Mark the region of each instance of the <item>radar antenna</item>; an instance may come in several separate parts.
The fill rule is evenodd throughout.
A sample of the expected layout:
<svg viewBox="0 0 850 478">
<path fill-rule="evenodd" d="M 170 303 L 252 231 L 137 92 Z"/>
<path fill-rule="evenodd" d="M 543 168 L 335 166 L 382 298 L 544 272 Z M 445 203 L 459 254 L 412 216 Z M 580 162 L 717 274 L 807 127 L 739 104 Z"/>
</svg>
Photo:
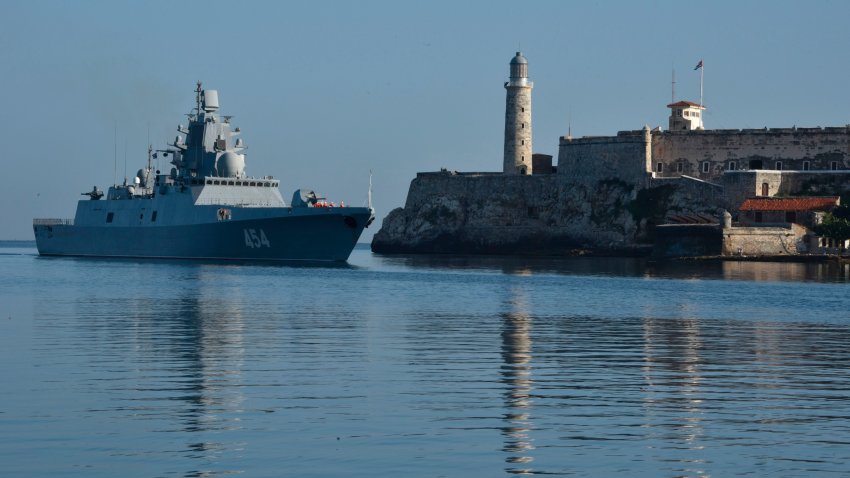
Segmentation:
<svg viewBox="0 0 850 478">
<path fill-rule="evenodd" d="M 201 81 L 197 81 L 196 92 L 196 113 L 200 116 L 202 97 L 202 83 Z"/>
</svg>

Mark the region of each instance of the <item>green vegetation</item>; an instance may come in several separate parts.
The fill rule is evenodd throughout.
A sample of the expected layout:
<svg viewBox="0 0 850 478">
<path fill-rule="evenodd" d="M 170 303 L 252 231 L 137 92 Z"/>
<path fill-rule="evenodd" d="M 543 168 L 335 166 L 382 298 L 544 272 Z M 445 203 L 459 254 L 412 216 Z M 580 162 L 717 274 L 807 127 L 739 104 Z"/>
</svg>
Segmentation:
<svg viewBox="0 0 850 478">
<path fill-rule="evenodd" d="M 820 236 L 842 241 L 850 239 L 850 206 L 846 205 L 842 205 L 834 209 L 832 213 L 826 213 L 822 223 L 815 227 L 815 232 Z"/>
<path fill-rule="evenodd" d="M 826 182 L 822 179 L 812 179 L 804 181 L 801 185 L 800 188 L 793 196 L 840 196 L 843 204 L 850 199 L 850 191 L 844 183 L 840 182 Z"/>
</svg>

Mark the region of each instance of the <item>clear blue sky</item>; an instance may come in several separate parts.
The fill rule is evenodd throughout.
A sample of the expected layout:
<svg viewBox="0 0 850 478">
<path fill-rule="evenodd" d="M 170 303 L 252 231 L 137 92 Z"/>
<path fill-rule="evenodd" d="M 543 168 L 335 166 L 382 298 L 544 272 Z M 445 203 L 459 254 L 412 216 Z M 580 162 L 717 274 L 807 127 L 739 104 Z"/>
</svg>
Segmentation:
<svg viewBox="0 0 850 478">
<path fill-rule="evenodd" d="M 565 134 L 571 117 L 573 136 L 614 134 L 619 130 L 666 125 L 672 67 L 676 67 L 678 99 L 698 100 L 699 78 L 693 67 L 705 59 L 706 128 L 833 126 L 850 123 L 850 59 L 850 2 L 748 1 L 691 2 L 441 1 L 415 2 L 384 1 L 328 2 L 4 1 L 0 18 L 0 60 L 4 74 L 0 89 L 0 136 L 5 146 L 0 239 L 32 239 L 31 217 L 72 217 L 81 192 L 113 183 L 114 129 L 118 124 L 118 176 L 123 178 L 125 149 L 129 176 L 144 164 L 147 138 L 157 147 L 172 139 L 193 103 L 194 82 L 219 90 L 223 114 L 233 114 L 248 147 L 247 173 L 279 177 L 286 200 L 297 187 L 310 187 L 332 199 L 358 205 L 365 200 L 370 168 L 374 173 L 374 199 L 379 219 L 403 203 L 414 173 L 448 168 L 463 171 L 495 171 L 501 168 L 505 91 L 508 63 L 519 45 L 529 60 L 534 83 L 534 151 L 557 155 L 558 137 Z M 362 239 L 368 241 L 381 224 L 377 221 Z"/>
</svg>

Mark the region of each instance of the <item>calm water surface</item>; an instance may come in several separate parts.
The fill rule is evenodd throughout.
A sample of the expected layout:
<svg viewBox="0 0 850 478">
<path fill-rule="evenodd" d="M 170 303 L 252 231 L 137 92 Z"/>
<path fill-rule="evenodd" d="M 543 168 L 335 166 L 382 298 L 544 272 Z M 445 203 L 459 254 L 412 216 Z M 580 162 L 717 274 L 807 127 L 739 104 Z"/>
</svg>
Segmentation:
<svg viewBox="0 0 850 478">
<path fill-rule="evenodd" d="M 656 265 L 625 259 L 545 259 L 381 257 L 357 248 L 346 267 L 309 267 L 38 258 L 29 244 L 6 244 L 0 248 L 0 476 L 203 477 L 223 475 L 317 477 L 486 477 L 532 474 L 591 476 L 848 476 L 850 468 L 850 267 L 834 265 L 735 263 Z"/>
</svg>

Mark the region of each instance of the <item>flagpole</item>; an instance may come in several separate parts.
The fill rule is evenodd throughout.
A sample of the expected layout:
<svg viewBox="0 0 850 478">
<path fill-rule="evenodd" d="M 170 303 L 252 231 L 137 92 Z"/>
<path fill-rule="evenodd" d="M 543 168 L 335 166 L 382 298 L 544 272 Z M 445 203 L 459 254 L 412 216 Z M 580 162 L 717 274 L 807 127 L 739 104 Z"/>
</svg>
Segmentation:
<svg viewBox="0 0 850 478">
<path fill-rule="evenodd" d="M 675 68 L 672 68 L 672 72 L 671 91 L 671 103 L 675 103 L 675 86 L 676 82 L 675 75 Z"/>
<path fill-rule="evenodd" d="M 704 67 L 704 63 L 701 59 L 700 62 L 700 66 L 701 64 L 700 71 L 700 106 L 702 109 L 703 105 L 703 83 Z"/>
</svg>

